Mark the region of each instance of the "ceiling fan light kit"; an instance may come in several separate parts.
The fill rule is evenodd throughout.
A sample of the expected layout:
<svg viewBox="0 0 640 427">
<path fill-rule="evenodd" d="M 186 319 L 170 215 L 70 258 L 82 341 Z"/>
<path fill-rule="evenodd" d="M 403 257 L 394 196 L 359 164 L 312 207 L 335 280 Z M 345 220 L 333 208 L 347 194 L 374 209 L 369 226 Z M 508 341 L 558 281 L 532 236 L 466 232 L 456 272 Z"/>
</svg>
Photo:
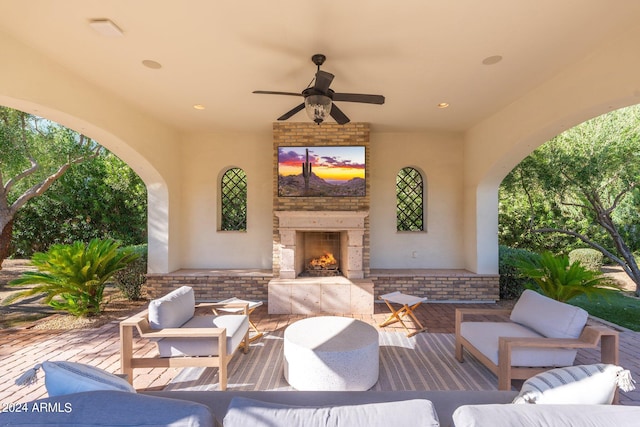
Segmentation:
<svg viewBox="0 0 640 427">
<path fill-rule="evenodd" d="M 252 93 L 263 94 L 271 94 L 293 96 L 304 96 L 304 102 L 298 105 L 277 119 L 281 121 L 288 119 L 303 109 L 305 109 L 309 118 L 319 125 L 330 115 L 338 124 L 347 124 L 351 120 L 335 105 L 334 101 L 355 102 L 382 105 L 385 101 L 384 96 L 379 95 L 344 93 L 336 93 L 329 87 L 334 78 L 333 74 L 320 70 L 320 66 L 325 62 L 327 56 L 320 54 L 312 55 L 312 62 L 317 66 L 317 70 L 314 81 L 314 85 L 306 88 L 301 93 L 270 91 L 255 91 Z"/>
<path fill-rule="evenodd" d="M 305 109 L 307 114 L 309 118 L 319 125 L 330 115 L 332 107 L 332 100 L 328 96 L 320 95 L 310 95 L 305 98 Z"/>
</svg>

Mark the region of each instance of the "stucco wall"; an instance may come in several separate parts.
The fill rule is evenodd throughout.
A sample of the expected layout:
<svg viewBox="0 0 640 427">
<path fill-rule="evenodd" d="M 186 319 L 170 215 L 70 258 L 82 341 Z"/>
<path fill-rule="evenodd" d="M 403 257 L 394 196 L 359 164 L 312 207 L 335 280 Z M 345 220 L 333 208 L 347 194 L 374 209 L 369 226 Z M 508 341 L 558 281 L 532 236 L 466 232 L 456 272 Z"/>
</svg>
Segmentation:
<svg viewBox="0 0 640 427">
<path fill-rule="evenodd" d="M 271 131 L 264 134 L 234 133 L 194 134 L 185 136 L 181 145 L 181 199 L 182 221 L 179 234 L 180 268 L 251 268 L 270 269 L 272 264 L 272 168 L 273 148 Z M 241 168 L 246 172 L 248 188 L 247 232 L 219 231 L 218 216 L 220 192 L 219 184 L 221 175 L 231 167 Z"/>
<path fill-rule="evenodd" d="M 460 231 L 462 226 L 463 141 L 461 135 L 442 133 L 371 133 L 371 210 L 370 214 L 371 234 L 371 269 L 402 268 L 440 268 L 453 269 L 464 268 L 463 257 L 463 235 Z M 426 228 L 424 232 L 396 232 L 396 219 L 395 180 L 398 172 L 405 166 L 414 167 L 423 173 L 425 181 L 425 212 Z"/>
<path fill-rule="evenodd" d="M 180 268 L 249 268 L 270 269 L 272 265 L 272 246 L 273 138 L 271 134 L 212 133 L 186 135 L 181 145 L 181 216 L 184 220 L 179 228 Z M 371 268 L 463 268 L 461 224 L 462 226 L 462 140 L 460 135 L 436 133 L 398 134 L 382 133 L 371 136 L 370 164 L 368 177 L 371 181 Z M 398 233 L 396 229 L 395 206 L 395 176 L 403 166 L 413 166 L 422 171 L 426 179 L 426 207 L 427 231 L 415 233 Z M 248 232 L 218 232 L 217 214 L 219 199 L 219 181 L 221 173 L 230 167 L 240 167 L 246 171 L 248 182 Z"/>
</svg>

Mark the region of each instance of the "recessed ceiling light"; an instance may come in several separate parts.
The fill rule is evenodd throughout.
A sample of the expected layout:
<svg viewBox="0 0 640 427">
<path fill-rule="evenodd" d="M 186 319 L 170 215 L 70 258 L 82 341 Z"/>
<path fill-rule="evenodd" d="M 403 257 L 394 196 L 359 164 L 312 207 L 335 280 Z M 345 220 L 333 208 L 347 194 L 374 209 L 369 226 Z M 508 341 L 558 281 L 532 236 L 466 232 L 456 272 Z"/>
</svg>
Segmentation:
<svg viewBox="0 0 640 427">
<path fill-rule="evenodd" d="M 197 104 L 193 105 L 193 108 L 197 110 L 204 110 L 206 107 L 204 105 L 200 104 Z"/>
<path fill-rule="evenodd" d="M 142 63 L 145 67 L 152 69 L 159 69 L 163 66 L 158 62 L 153 60 L 143 60 Z"/>
<path fill-rule="evenodd" d="M 503 57 L 500 55 L 493 55 L 495 56 L 490 56 L 485 58 L 482 62 L 485 65 L 493 65 L 501 61 L 502 61 Z"/>
<path fill-rule="evenodd" d="M 115 23 L 108 19 L 93 19 L 89 21 L 89 26 L 102 36 L 109 37 L 121 37 L 124 35 L 122 31 Z"/>
<path fill-rule="evenodd" d="M 446 102 L 442 102 L 438 104 L 437 103 L 437 108 L 442 109 L 448 108 L 450 104 Z"/>
</svg>

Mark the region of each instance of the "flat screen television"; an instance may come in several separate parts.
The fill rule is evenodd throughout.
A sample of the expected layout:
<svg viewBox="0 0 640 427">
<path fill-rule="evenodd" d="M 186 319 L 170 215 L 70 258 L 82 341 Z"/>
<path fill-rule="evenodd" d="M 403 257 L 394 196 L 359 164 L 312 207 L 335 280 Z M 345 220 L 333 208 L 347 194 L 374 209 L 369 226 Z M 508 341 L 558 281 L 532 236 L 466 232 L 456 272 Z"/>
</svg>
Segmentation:
<svg viewBox="0 0 640 427">
<path fill-rule="evenodd" d="M 366 196 L 365 177 L 365 146 L 318 146 L 300 147 L 280 146 L 278 150 L 278 197 L 362 197 Z"/>
</svg>

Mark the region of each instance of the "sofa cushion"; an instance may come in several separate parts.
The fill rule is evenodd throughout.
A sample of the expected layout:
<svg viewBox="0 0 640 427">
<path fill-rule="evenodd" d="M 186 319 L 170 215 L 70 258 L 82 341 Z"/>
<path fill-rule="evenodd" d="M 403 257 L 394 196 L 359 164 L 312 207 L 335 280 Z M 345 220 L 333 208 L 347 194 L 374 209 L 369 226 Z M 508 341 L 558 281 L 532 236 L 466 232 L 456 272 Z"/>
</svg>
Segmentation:
<svg viewBox="0 0 640 427">
<path fill-rule="evenodd" d="M 41 366 L 45 373 L 45 386 L 50 397 L 86 391 L 111 390 L 135 393 L 135 389 L 124 379 L 101 369 L 91 366 L 74 362 L 60 361 L 44 361 Z"/>
<path fill-rule="evenodd" d="M 454 426 L 459 427 L 511 427 L 516 426 L 539 427 L 628 427 L 637 426 L 640 418 L 640 407 L 636 406 L 602 405 L 529 405 L 490 404 L 486 405 L 465 405 L 458 408 L 453 414 Z"/>
<path fill-rule="evenodd" d="M 456 390 L 445 391 L 441 390 L 417 391 L 306 391 L 289 390 L 267 391 L 243 391 L 228 389 L 224 391 L 144 391 L 138 392 L 149 395 L 165 397 L 173 397 L 202 403 L 208 406 L 215 415 L 217 424 L 221 427 L 231 401 L 234 397 L 241 397 L 290 406 L 335 406 L 358 405 L 418 399 L 431 401 L 442 426 L 453 426 L 452 416 L 455 409 L 464 404 L 468 404 L 511 403 L 519 392 L 513 391 L 486 390 L 482 391 Z"/>
<path fill-rule="evenodd" d="M 195 310 L 195 296 L 192 288 L 187 286 L 183 286 L 166 295 L 149 303 L 148 317 L 151 329 L 174 328 L 179 327 L 193 317 Z"/>
<path fill-rule="evenodd" d="M 514 403 L 555 404 L 612 404 L 622 372 L 627 372 L 621 367 L 609 364 L 595 364 L 591 365 L 582 365 L 553 369 L 534 376 L 525 381 L 518 396 L 514 399 Z"/>
<path fill-rule="evenodd" d="M 211 315 L 196 316 L 187 321 L 183 326 L 186 328 L 226 328 L 227 343 L 227 354 L 232 354 L 239 346 L 249 328 L 249 323 L 248 316 L 244 315 L 223 315 L 219 316 Z M 163 338 L 157 341 L 158 349 L 161 357 L 192 356 L 204 356 L 219 355 L 218 350 L 218 340 L 209 338 Z"/>
<path fill-rule="evenodd" d="M 436 427 L 440 425 L 433 404 L 428 400 L 419 399 L 357 405 L 333 406 L 316 407 L 312 406 L 308 407 L 284 405 L 240 397 L 236 397 L 232 399 L 223 423 L 224 427 L 271 427 L 275 426 L 300 427 L 321 427 L 330 426 L 334 427 L 373 426 L 387 427 L 391 425 L 403 425 Z"/>
<path fill-rule="evenodd" d="M 468 340 L 471 344 L 498 366 L 498 346 L 500 337 L 514 337 L 537 338 L 543 337 L 536 332 L 519 324 L 511 322 L 462 322 L 460 328 L 460 335 Z M 518 366 L 533 367 L 566 366 L 573 365 L 577 353 L 577 349 L 555 348 L 513 348 L 511 366 Z"/>
<path fill-rule="evenodd" d="M 519 298 L 512 311 L 510 317 L 511 321 L 521 324 L 537 332 L 543 336 L 551 338 L 578 338 L 587 322 L 588 317 L 588 313 L 581 308 L 554 300 L 531 290 L 525 290 Z"/>
<path fill-rule="evenodd" d="M 20 408 L 21 412 L 0 412 L 0 425 L 23 426 L 135 426 L 208 427 L 214 425 L 214 416 L 206 405 L 182 400 L 148 396 L 115 391 L 94 391 L 47 398 L 24 404 Z"/>
</svg>

